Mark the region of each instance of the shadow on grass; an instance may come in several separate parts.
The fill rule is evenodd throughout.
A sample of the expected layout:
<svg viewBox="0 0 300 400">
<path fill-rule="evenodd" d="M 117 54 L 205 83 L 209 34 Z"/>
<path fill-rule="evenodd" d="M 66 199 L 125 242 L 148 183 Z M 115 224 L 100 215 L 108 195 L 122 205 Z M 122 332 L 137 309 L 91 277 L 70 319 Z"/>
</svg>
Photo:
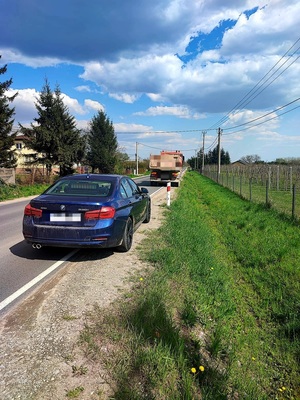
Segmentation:
<svg viewBox="0 0 300 400">
<path fill-rule="evenodd" d="M 199 343 L 191 339 L 185 330 L 181 331 L 174 323 L 158 291 L 152 291 L 146 293 L 135 308 L 127 313 L 126 322 L 128 329 L 133 332 L 133 336 L 137 338 L 136 347 L 131 355 L 132 358 L 129 363 L 130 367 L 126 374 L 118 384 L 114 396 L 116 400 L 127 399 L 155 399 L 162 398 L 194 400 L 199 399 L 206 399 L 223 400 L 227 399 L 225 390 L 227 381 L 227 376 L 216 369 L 207 367 L 202 373 L 198 367 L 203 364 Z M 192 374 L 191 367 L 197 367 L 196 373 Z"/>
</svg>

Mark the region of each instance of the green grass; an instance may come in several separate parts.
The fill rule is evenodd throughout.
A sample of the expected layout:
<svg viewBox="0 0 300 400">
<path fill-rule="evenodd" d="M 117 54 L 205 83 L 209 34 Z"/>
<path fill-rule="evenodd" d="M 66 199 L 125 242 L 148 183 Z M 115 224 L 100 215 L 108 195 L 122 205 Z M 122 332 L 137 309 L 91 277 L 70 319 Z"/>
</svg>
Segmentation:
<svg viewBox="0 0 300 400">
<path fill-rule="evenodd" d="M 85 389 L 81 386 L 77 387 L 73 389 L 66 392 L 66 397 L 69 398 L 78 398 L 84 390 Z"/>
<path fill-rule="evenodd" d="M 41 193 L 49 187 L 49 184 L 45 184 L 23 185 L 14 185 L 0 184 L 0 201 L 10 200 L 22 197 L 27 197 L 40 194 Z"/>
<path fill-rule="evenodd" d="M 86 348 L 86 354 L 96 362 L 104 362 L 114 389 L 114 399 L 179 399 L 201 399 L 205 400 L 240 399 L 258 400 L 269 399 L 300 399 L 300 354 L 300 231 L 296 224 L 272 210 L 243 200 L 237 195 L 198 174 L 187 173 L 170 208 L 165 208 L 165 221 L 162 227 L 148 238 L 142 247 L 141 254 L 153 267 L 141 280 L 137 276 L 134 291 L 106 313 L 96 307 L 94 313 L 81 336 L 81 342 Z"/>
<path fill-rule="evenodd" d="M 241 180 L 239 176 L 231 177 L 233 176 L 228 177 L 224 174 L 221 174 L 220 181 L 221 184 L 238 194 L 242 197 L 253 202 L 261 204 L 266 204 L 268 200 L 268 206 L 288 216 L 292 216 L 293 202 L 293 195 L 290 190 L 277 189 L 273 187 L 268 189 L 268 199 L 266 193 L 267 191 L 266 184 L 256 183 L 254 179 L 251 184 L 251 192 L 250 189 L 250 183 L 248 178 L 244 178 Z M 295 203 L 294 216 L 298 219 L 300 219 L 300 196 L 297 189 L 295 195 Z M 281 188 L 284 186 L 281 183 Z"/>
</svg>

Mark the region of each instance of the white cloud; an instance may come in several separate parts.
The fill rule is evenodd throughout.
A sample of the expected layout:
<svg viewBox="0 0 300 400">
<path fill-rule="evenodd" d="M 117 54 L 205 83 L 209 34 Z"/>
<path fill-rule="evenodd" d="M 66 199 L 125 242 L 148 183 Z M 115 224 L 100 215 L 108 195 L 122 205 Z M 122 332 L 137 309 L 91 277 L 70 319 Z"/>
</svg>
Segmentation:
<svg viewBox="0 0 300 400">
<path fill-rule="evenodd" d="M 90 120 L 78 120 L 77 118 L 76 124 L 78 129 L 85 130 L 87 130 L 89 128 Z"/>
<path fill-rule="evenodd" d="M 13 89 L 9 89 L 6 93 L 7 96 L 11 96 L 18 92 L 18 94 L 11 105 L 15 108 L 15 114 L 14 118 L 16 124 L 20 122 L 23 124 L 27 124 L 33 121 L 34 118 L 37 117 L 37 111 L 35 106 L 39 93 L 35 89 L 31 89 L 27 88 L 29 89 L 17 90 Z"/>
<path fill-rule="evenodd" d="M 114 126 L 115 132 L 120 133 L 134 133 L 139 134 L 137 133 L 152 131 L 153 129 L 153 127 L 140 124 L 136 124 L 132 123 L 131 124 L 121 123 L 115 123 Z"/>
<path fill-rule="evenodd" d="M 82 85 L 75 87 L 75 91 L 76 90 L 80 92 L 92 92 L 91 88 L 87 85 Z"/>
<path fill-rule="evenodd" d="M 76 114 L 83 115 L 87 112 L 85 108 L 79 103 L 77 99 L 69 97 L 69 96 L 63 93 L 62 94 L 62 98 L 64 103 L 68 108 L 71 114 L 75 113 Z"/>
<path fill-rule="evenodd" d="M 181 68 L 181 61 L 175 56 L 171 54 L 167 54 L 159 56 L 153 54 L 137 58 L 121 58 L 114 62 L 102 62 L 104 63 L 95 62 L 86 64 L 84 73 L 80 77 L 94 82 L 99 86 L 111 93 L 127 93 L 135 96 L 142 93 L 156 93 L 161 91 L 162 85 L 172 81 L 173 78 L 176 78 Z"/>
<path fill-rule="evenodd" d="M 110 97 L 122 102 L 130 104 L 134 103 L 140 96 L 139 95 L 135 95 L 126 93 L 109 93 L 109 95 Z"/>
<path fill-rule="evenodd" d="M 105 110 L 104 106 L 100 103 L 96 101 L 89 99 L 85 99 L 84 101 L 85 109 L 89 109 L 97 111 L 103 111 Z"/>
<path fill-rule="evenodd" d="M 147 111 L 133 113 L 135 114 L 133 115 L 146 116 L 156 116 L 169 115 L 174 116 L 179 118 L 192 119 L 200 119 L 201 115 L 197 113 L 192 113 L 187 107 L 181 106 L 174 106 L 170 107 L 166 106 L 157 106 L 155 107 L 151 107 L 146 110 Z"/>
<path fill-rule="evenodd" d="M 27 88 L 29 89 L 9 89 L 6 93 L 7 96 L 11 96 L 18 93 L 11 106 L 15 108 L 15 115 L 14 117 L 16 125 L 19 121 L 23 124 L 27 124 L 34 121 L 32 120 L 37 117 L 37 112 L 35 104 L 36 104 L 39 97 L 40 93 L 34 89 Z M 104 106 L 100 103 L 96 101 L 88 99 L 84 99 L 84 105 L 81 105 L 78 100 L 67 95 L 62 92 L 62 98 L 64 103 L 68 108 L 71 115 L 79 116 L 89 114 L 91 110 L 104 110 Z M 80 120 L 79 125 L 86 125 L 86 122 Z"/>
<path fill-rule="evenodd" d="M 2 56 L 1 61 L 8 64 L 12 63 L 16 63 L 23 64 L 30 67 L 35 68 L 44 67 L 55 66 L 61 63 L 61 59 L 58 57 L 39 56 L 35 57 L 26 55 L 18 50 L 2 47 L 0 49 L 0 53 Z"/>
</svg>

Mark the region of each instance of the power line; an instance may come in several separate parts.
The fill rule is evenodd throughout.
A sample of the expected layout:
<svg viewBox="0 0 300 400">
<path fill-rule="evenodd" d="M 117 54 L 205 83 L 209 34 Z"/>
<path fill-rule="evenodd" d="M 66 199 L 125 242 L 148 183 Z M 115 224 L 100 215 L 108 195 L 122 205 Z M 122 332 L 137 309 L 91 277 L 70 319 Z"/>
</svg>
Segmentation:
<svg viewBox="0 0 300 400">
<path fill-rule="evenodd" d="M 160 148 L 158 147 L 150 146 L 140 142 L 138 142 L 138 144 L 143 146 L 149 148 L 157 150 L 163 150 L 160 146 Z M 195 151 L 195 148 L 191 149 L 186 149 L 182 150 L 182 152 L 193 151 Z M 166 151 L 168 151 L 167 149 Z M 170 149 L 169 151 L 171 151 Z"/>
<path fill-rule="evenodd" d="M 260 119 L 264 118 L 269 115 L 274 113 L 292 104 L 300 100 L 300 97 L 280 107 L 261 116 L 247 122 L 237 125 L 233 127 L 227 128 L 223 128 L 223 130 L 230 130 L 238 128 L 238 127 L 247 125 L 252 123 Z M 284 114 L 281 114 L 272 118 L 276 118 Z M 296 107 L 289 111 L 291 111 L 299 107 Z M 268 121 L 263 121 L 266 122 Z M 251 128 L 250 126 L 249 128 Z"/>
<path fill-rule="evenodd" d="M 154 133 L 180 133 L 184 132 L 188 133 L 193 132 L 199 132 L 202 130 L 200 129 L 186 129 L 184 130 L 169 130 L 149 131 L 125 131 L 119 132 L 117 131 L 114 133 L 119 134 L 137 134 Z M 204 129 L 207 130 L 216 130 L 214 129 Z"/>
<path fill-rule="evenodd" d="M 241 130 L 236 131 L 225 134 L 223 135 L 228 135 L 241 132 L 252 128 L 263 124 L 267 122 L 277 118 L 290 112 L 294 111 L 296 109 L 300 108 L 300 105 L 293 108 L 275 116 L 257 124 L 247 127 Z"/>
<path fill-rule="evenodd" d="M 206 146 L 205 150 L 208 151 L 215 145 L 218 140 L 218 137 L 216 137 L 212 143 L 207 147 Z"/>
<path fill-rule="evenodd" d="M 290 59 L 300 48 L 300 46 L 296 49 L 280 67 L 276 69 L 276 71 L 272 73 L 270 77 L 264 82 L 265 79 L 273 70 L 284 58 L 300 40 L 300 37 L 296 41 L 274 65 L 259 81 L 232 109 L 223 117 L 210 128 L 216 128 L 225 123 L 229 119 L 230 115 L 234 115 L 238 110 L 247 105 L 263 91 L 282 75 L 282 73 L 286 71 L 299 57 L 299 56 L 289 65 L 276 77 L 264 88 L 258 93 L 257 92 L 269 81 L 274 74 L 282 68 Z M 256 96 L 252 97 L 256 92 Z"/>
</svg>

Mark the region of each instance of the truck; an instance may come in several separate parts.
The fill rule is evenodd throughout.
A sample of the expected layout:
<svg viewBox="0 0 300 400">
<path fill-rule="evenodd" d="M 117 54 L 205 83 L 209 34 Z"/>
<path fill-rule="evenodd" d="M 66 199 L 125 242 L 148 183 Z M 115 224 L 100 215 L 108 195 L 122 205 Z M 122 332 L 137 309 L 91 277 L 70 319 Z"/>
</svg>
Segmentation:
<svg viewBox="0 0 300 400">
<path fill-rule="evenodd" d="M 181 175 L 183 170 L 184 157 L 181 151 L 176 150 L 174 151 L 162 151 L 157 155 L 150 155 L 149 170 L 150 168 L 150 183 L 152 186 L 169 182 L 170 181 L 172 186 L 179 186 L 180 180 Z"/>
</svg>

